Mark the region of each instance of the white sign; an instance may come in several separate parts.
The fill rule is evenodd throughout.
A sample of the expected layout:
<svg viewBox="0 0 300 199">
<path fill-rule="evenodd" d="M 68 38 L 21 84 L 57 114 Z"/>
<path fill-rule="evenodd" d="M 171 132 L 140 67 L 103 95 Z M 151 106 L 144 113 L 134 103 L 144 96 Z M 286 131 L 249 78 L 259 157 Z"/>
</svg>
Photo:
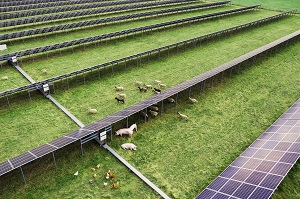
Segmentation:
<svg viewBox="0 0 300 199">
<path fill-rule="evenodd" d="M 104 131 L 100 133 L 100 137 L 104 136 L 105 134 L 106 136 L 106 131 Z"/>
<path fill-rule="evenodd" d="M 106 135 L 100 137 L 100 141 L 102 141 L 106 139 Z"/>
<path fill-rule="evenodd" d="M 43 88 L 44 92 L 50 91 L 49 90 L 49 86 L 50 85 L 47 84 L 43 85 Z"/>
</svg>

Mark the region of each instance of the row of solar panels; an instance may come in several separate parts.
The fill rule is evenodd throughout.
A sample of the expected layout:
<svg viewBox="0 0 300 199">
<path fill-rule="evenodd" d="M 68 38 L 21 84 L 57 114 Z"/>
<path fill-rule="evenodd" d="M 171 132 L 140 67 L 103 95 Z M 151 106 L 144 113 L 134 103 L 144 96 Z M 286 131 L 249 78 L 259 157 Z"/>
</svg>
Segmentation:
<svg viewBox="0 0 300 199">
<path fill-rule="evenodd" d="M 300 156 L 300 98 L 292 107 L 291 107 L 278 119 L 254 142 L 237 158 L 212 182 L 195 198 L 197 199 L 230 198 L 245 198 L 254 199 L 261 198 L 266 199 L 270 197 L 287 174 L 297 161 Z"/>
<path fill-rule="evenodd" d="M 166 5 L 171 4 L 182 3 L 195 2 L 195 0 L 170 0 L 166 1 L 158 1 L 147 3 L 130 5 L 114 7 L 109 7 L 105 8 L 95 9 L 80 11 L 71 12 L 59 14 L 49 15 L 39 16 L 32 18 L 26 18 L 17 20 L 13 20 L 0 22 L 0 27 L 7 27 L 21 25 L 33 23 L 42 22 L 61 19 L 71 18 L 76 17 L 80 17 L 89 15 L 102 14 L 106 13 L 113 12 L 128 10 L 158 6 Z"/>
<path fill-rule="evenodd" d="M 7 54 L 0 56 L 0 61 L 8 60 L 10 58 L 15 56 L 17 57 L 21 57 L 38 53 L 45 52 L 78 45 L 111 38 L 121 36 L 125 36 L 129 34 L 134 34 L 140 32 L 151 31 L 154 29 L 164 28 L 168 26 L 173 26 L 182 23 L 192 22 L 193 21 L 203 19 L 207 19 L 234 13 L 248 11 L 259 7 L 259 5 L 255 5 L 257 6 L 252 6 L 225 11 L 209 14 L 202 15 L 188 18 L 171 21 L 142 27 L 134 28 L 126 30 L 110 33 L 100 35 L 81 39 L 74 40 L 67 42 L 60 43 L 46 46 L 35 48 Z"/>
<path fill-rule="evenodd" d="M 166 14 L 174 12 L 186 11 L 191 11 L 196 9 L 205 8 L 209 8 L 211 7 L 225 5 L 229 3 L 231 1 L 224 1 L 222 2 L 210 3 L 191 6 L 186 6 L 177 8 L 173 8 L 162 10 L 153 11 L 133 14 L 113 17 L 107 18 L 103 18 L 99 19 L 73 23 L 54 26 L 42 28 L 23 31 L 0 35 L 0 40 L 5 40 L 23 37 L 46 33 L 52 33 L 56 31 L 58 31 L 76 28 L 94 25 L 98 25 L 108 23 L 114 22 L 131 19 L 144 17 L 148 17 L 153 16 Z"/>
<path fill-rule="evenodd" d="M 56 150 L 72 143 L 89 135 L 94 133 L 128 117 L 141 111 L 154 104 L 162 101 L 177 94 L 178 93 L 200 83 L 233 67 L 262 53 L 275 47 L 300 35 L 300 31 L 291 34 L 273 42 L 264 46 L 239 57 L 216 68 L 195 77 L 169 89 L 162 92 L 161 94 L 155 95 L 143 101 L 124 109 L 98 121 L 77 130 L 43 145 L 8 160 L 0 163 L 0 176 L 8 172 L 32 161 L 38 158 L 48 154 Z"/>
<path fill-rule="evenodd" d="M 148 0 L 123 0 L 121 1 L 102 1 L 102 2 L 86 4 L 73 6 L 61 7 L 56 7 L 52 8 L 35 10 L 31 10 L 23 12 L 19 12 L 3 14 L 0 15 L 0 20 L 3 20 L 17 18 L 33 16 L 38 15 L 50 14 L 62 12 L 71 11 L 88 9 L 92 9 L 102 7 L 100 8 L 107 6 L 113 6 L 125 4 L 139 3 L 141 2 L 150 1 Z"/>
<path fill-rule="evenodd" d="M 15 11 L 20 10 L 42 8 L 51 7 L 68 6 L 66 5 L 82 4 L 88 3 L 103 2 L 101 3 L 108 2 L 112 3 L 115 2 L 119 2 L 117 1 L 109 1 L 89 0 L 68 0 L 70 1 L 63 0 L 57 1 L 51 0 L 28 0 L 24 1 L 14 1 L 4 2 L 0 2 L 0 7 L 9 8 L 3 11 L 4 12 Z M 140 1 L 138 0 L 132 0 L 135 1 Z M 17 8 L 20 7 L 22 8 Z"/>
<path fill-rule="evenodd" d="M 133 55 L 108 62 L 91 67 L 69 73 L 51 78 L 49 79 L 32 84 L 27 85 L 17 88 L 2 92 L 0 92 L 0 97 L 4 97 L 18 92 L 29 90 L 35 90 L 42 89 L 44 84 L 51 84 L 56 81 L 59 80 L 70 77 L 87 72 L 108 66 L 109 66 L 131 60 L 131 59 L 138 58 L 144 56 L 150 55 L 152 53 L 156 53 L 161 51 L 170 49 L 175 47 L 176 48 L 181 45 L 185 45 L 189 43 L 193 43 L 193 44 L 199 41 L 204 40 L 218 36 L 219 36 L 245 28 L 252 26 L 257 26 L 255 25 L 261 24 L 293 13 L 296 11 L 288 11 L 290 12 L 285 12 L 265 18 L 251 22 L 225 29 L 208 34 L 198 37 L 184 41 L 176 43 L 162 47 L 154 49 L 144 52 Z"/>
</svg>

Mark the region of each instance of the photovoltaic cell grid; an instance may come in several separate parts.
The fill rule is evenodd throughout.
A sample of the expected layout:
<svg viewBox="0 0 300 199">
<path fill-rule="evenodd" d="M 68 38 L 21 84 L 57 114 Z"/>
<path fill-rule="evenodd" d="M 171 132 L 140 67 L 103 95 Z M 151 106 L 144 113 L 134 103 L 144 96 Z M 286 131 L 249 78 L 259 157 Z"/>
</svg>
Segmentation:
<svg viewBox="0 0 300 199">
<path fill-rule="evenodd" d="M 198 199 L 223 198 L 241 198 L 246 199 L 270 198 L 278 186 L 289 171 L 297 161 L 300 155 L 300 99 L 297 101 L 254 142 L 210 184 L 195 198 Z"/>
<path fill-rule="evenodd" d="M 230 68 L 237 64 L 242 62 L 265 51 L 300 35 L 300 30 L 293 33 L 248 53 L 222 65 L 207 72 L 197 76 L 180 84 L 162 92 L 161 94 L 155 95 L 143 101 L 119 111 L 109 116 L 75 131 L 68 134 L 36 148 L 6 161 L 0 163 L 0 176 L 12 170 L 17 168 L 53 151 L 63 147 L 100 130 L 110 126 L 115 123 L 128 117 L 133 114 L 145 109 L 150 106 L 189 88 L 196 84 L 201 82 Z M 293 117 L 299 113 L 290 112 L 293 110 L 289 110 L 287 115 L 283 116 L 286 118 L 295 118 Z M 290 160 L 289 158 L 294 158 L 288 155 L 283 158 Z M 212 192 L 210 189 L 209 191 L 210 195 Z M 207 192 L 205 189 L 205 193 Z M 217 193 L 218 195 L 221 193 Z"/>
<path fill-rule="evenodd" d="M 279 14 L 258 20 L 241 25 L 219 31 L 202 36 L 191 39 L 173 44 L 155 49 L 119 59 L 94 66 L 55 77 L 38 82 L 2 92 L 0 92 L 0 97 L 4 97 L 18 92 L 33 90 L 37 90 L 43 88 L 43 84 L 52 84 L 56 81 L 66 78 L 70 77 L 90 71 L 112 65 L 115 63 L 120 63 L 131 59 L 136 58 L 160 51 L 173 48 L 187 43 L 200 41 L 202 39 L 206 39 L 231 32 L 232 31 L 237 31 L 244 27 L 252 26 L 256 26 L 261 23 L 265 23 L 267 21 L 271 20 L 294 13 L 294 11 L 284 12 Z M 216 69 L 219 70 L 223 70 L 233 66 L 240 63 L 248 58 L 255 56 L 260 53 L 269 48 L 271 48 L 299 35 L 300 30 L 292 34 L 282 38 L 263 47 L 265 48 L 260 48 L 244 55 L 239 58 L 235 59 L 232 61 L 222 65 L 222 69 Z M 212 71 L 211 73 L 216 72 Z M 1 55 L 0 58 L 1 60 Z"/>
</svg>

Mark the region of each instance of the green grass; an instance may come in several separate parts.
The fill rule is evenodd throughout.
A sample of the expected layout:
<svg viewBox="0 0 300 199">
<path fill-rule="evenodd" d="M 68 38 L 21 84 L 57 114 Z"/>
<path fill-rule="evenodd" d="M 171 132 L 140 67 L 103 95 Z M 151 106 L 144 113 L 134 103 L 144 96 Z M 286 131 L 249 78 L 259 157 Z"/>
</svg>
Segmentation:
<svg viewBox="0 0 300 199">
<path fill-rule="evenodd" d="M 262 8 L 266 9 L 282 11 L 286 11 L 294 9 L 295 9 L 299 10 L 297 11 L 299 14 L 300 2 L 297 0 L 291 0 L 287 1 L 277 0 L 263 0 L 265 1 L 255 0 L 250 1 L 248 0 L 233 0 L 232 3 L 232 4 L 236 4 L 245 6 L 257 4 L 261 4 Z"/>
</svg>

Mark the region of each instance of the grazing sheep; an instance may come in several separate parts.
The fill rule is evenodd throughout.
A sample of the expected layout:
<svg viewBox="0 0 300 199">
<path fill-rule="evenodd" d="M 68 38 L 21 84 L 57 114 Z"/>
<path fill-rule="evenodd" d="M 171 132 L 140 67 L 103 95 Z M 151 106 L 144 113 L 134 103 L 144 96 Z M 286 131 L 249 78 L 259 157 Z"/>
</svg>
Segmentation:
<svg viewBox="0 0 300 199">
<path fill-rule="evenodd" d="M 125 143 L 121 145 L 121 148 L 125 150 L 127 149 L 132 150 L 137 150 L 137 146 L 131 143 Z"/>
<path fill-rule="evenodd" d="M 126 98 L 126 94 L 123 93 L 123 94 L 118 93 L 119 97 L 123 98 L 124 100 Z"/>
<path fill-rule="evenodd" d="M 174 103 L 176 101 L 172 98 L 170 97 L 166 99 L 168 100 L 167 101 L 171 103 Z"/>
<path fill-rule="evenodd" d="M 192 98 L 189 97 L 189 102 L 193 103 L 197 103 L 198 101 L 196 99 Z"/>
<path fill-rule="evenodd" d="M 122 102 L 124 105 L 125 102 L 123 98 L 121 98 L 115 97 L 115 99 L 119 102 L 117 103 Z"/>
<path fill-rule="evenodd" d="M 159 89 L 154 88 L 153 92 L 156 94 L 160 94 L 161 92 L 161 90 Z"/>
<path fill-rule="evenodd" d="M 96 109 L 89 108 L 88 113 L 94 114 L 98 112 L 97 111 Z"/>
<path fill-rule="evenodd" d="M 188 120 L 188 116 L 185 115 L 178 112 L 177 112 L 180 118 L 186 120 Z"/>
<path fill-rule="evenodd" d="M 152 89 L 152 85 L 148 84 L 144 84 L 144 86 L 148 89 Z"/>
<path fill-rule="evenodd" d="M 44 69 L 41 71 L 45 74 L 47 74 L 48 73 L 46 69 Z"/>
<path fill-rule="evenodd" d="M 159 111 L 159 108 L 156 106 L 153 105 L 149 107 L 150 110 L 155 111 Z"/>
<path fill-rule="evenodd" d="M 134 82 L 136 86 L 141 86 L 142 84 L 142 82 L 138 81 L 136 81 Z"/>
<path fill-rule="evenodd" d="M 138 87 L 141 93 L 142 92 L 146 92 L 147 90 L 147 88 L 142 87 L 138 86 Z"/>
<path fill-rule="evenodd" d="M 115 86 L 116 91 L 123 91 L 125 89 L 121 86 Z"/>
<path fill-rule="evenodd" d="M 166 84 L 162 84 L 160 83 L 158 84 L 160 88 L 165 88 L 166 86 Z"/>
<path fill-rule="evenodd" d="M 8 80 L 8 76 L 4 76 L 3 75 L 2 80 Z"/>
<path fill-rule="evenodd" d="M 158 115 L 158 112 L 150 110 L 149 109 L 150 114 L 155 117 Z"/>
<path fill-rule="evenodd" d="M 156 83 L 159 84 L 162 82 L 159 80 L 155 80 Z"/>
</svg>

